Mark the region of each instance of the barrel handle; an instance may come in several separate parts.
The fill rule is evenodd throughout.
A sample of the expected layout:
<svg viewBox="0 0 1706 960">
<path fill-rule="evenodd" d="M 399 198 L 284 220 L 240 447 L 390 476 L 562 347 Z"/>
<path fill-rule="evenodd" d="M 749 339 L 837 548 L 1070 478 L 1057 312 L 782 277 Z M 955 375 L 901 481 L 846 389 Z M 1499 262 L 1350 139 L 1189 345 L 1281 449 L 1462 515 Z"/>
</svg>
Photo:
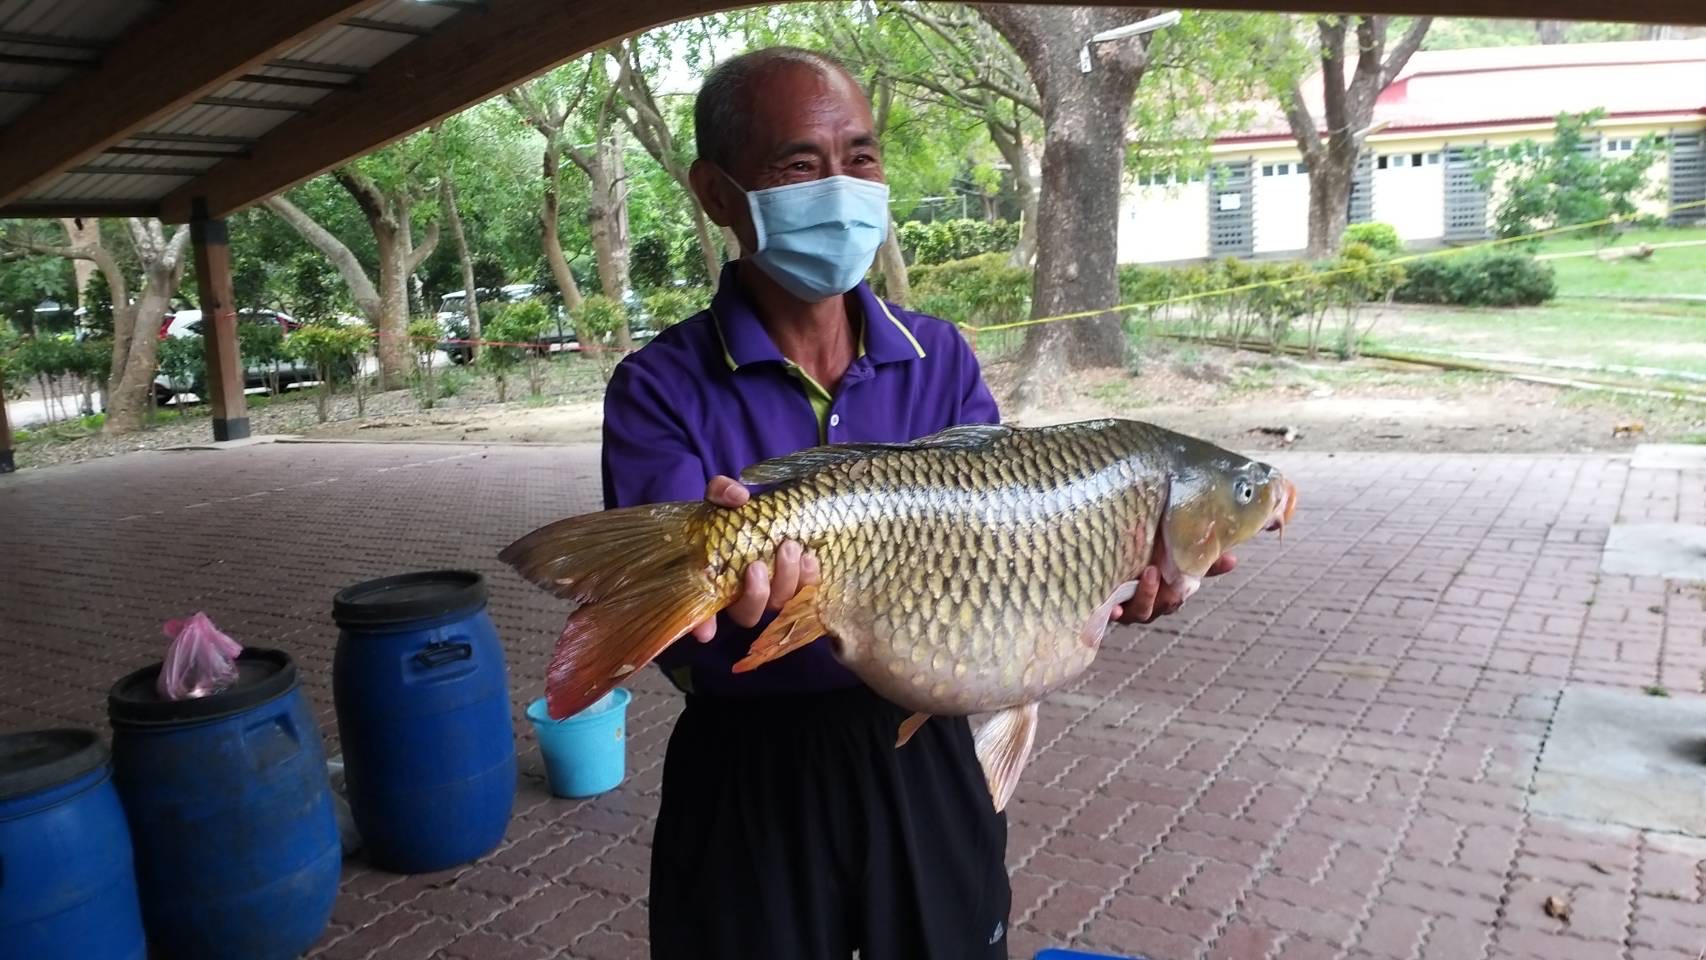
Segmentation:
<svg viewBox="0 0 1706 960">
<path fill-rule="evenodd" d="M 429 645 L 415 654 L 414 659 L 417 665 L 424 669 L 430 669 L 452 662 L 471 659 L 473 655 L 473 648 L 471 643 L 460 641 L 439 641 Z"/>
</svg>

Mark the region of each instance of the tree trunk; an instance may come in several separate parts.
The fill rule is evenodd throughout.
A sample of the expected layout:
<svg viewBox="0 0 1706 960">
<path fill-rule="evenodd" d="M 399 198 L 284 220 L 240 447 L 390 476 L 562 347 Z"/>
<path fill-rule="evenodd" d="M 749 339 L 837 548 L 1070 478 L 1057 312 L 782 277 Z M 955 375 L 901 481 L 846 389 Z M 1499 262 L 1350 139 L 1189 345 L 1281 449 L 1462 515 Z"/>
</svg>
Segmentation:
<svg viewBox="0 0 1706 960">
<path fill-rule="evenodd" d="M 102 432 L 112 435 L 134 432 L 143 428 L 158 368 L 158 337 L 157 326 L 167 307 L 171 290 L 175 288 L 171 270 L 157 263 L 144 269 L 144 285 L 135 308 L 128 351 L 122 369 L 116 363 L 108 381 L 108 404 Z"/>
<path fill-rule="evenodd" d="M 703 259 L 710 289 L 715 292 L 721 274 L 722 258 L 711 230 L 711 223 L 694 198 L 691 202 L 696 235 Z M 691 188 L 684 184 L 683 188 L 688 190 L 688 195 L 692 197 Z"/>
<path fill-rule="evenodd" d="M 1335 255 L 1348 223 L 1350 195 L 1357 156 L 1354 152 L 1342 157 L 1340 150 L 1325 149 L 1309 159 L 1309 209 L 1307 258 L 1322 259 Z"/>
<path fill-rule="evenodd" d="M 560 218 L 559 161 L 556 145 L 548 140 L 543 157 L 543 171 L 544 191 L 540 218 L 543 248 L 554 279 L 558 287 L 565 307 L 577 324 L 577 335 L 583 343 L 589 343 L 585 331 L 578 326 L 578 317 L 583 298 L 561 246 L 559 224 Z"/>
<path fill-rule="evenodd" d="M 1024 62 L 1042 99 L 1045 137 L 1037 224 L 1038 250 L 1032 309 L 1033 318 L 1103 308 L 1118 303 L 1117 254 L 1117 219 L 1107 213 L 1118 208 L 1124 173 L 1125 130 L 1134 93 L 1146 65 L 1146 41 L 1137 38 L 1097 45 L 1092 51 L 1094 69 L 1086 74 L 1079 70 L 1079 51 L 1085 37 L 1148 16 L 1151 12 L 1126 8 L 1042 7 L 994 5 L 977 7 L 981 16 L 1006 38 Z M 1118 315 L 1105 314 L 1085 319 L 1038 325 L 1027 336 L 1020 356 L 1021 370 L 1011 403 L 1020 413 L 1036 404 L 1040 386 L 1064 382 L 1070 370 L 1116 365 L 1123 361 L 1126 341 Z"/>
<path fill-rule="evenodd" d="M 911 303 L 911 294 L 907 268 L 898 238 L 898 227 L 891 214 L 887 234 L 878 254 L 878 261 L 886 284 L 887 300 L 905 306 Z"/>
<path fill-rule="evenodd" d="M 588 204 L 588 228 L 594 249 L 597 268 L 604 296 L 622 303 L 630 287 L 626 172 L 621 150 L 621 139 L 617 130 L 612 128 L 609 136 L 599 141 L 590 162 L 583 165 L 590 181 Z M 625 350 L 632 344 L 628 324 L 625 319 L 616 330 L 617 347 Z"/>
<path fill-rule="evenodd" d="M 1295 82 L 1282 92 L 1287 120 L 1300 151 L 1309 167 L 1309 211 L 1307 256 L 1320 259 L 1337 253 L 1346 226 L 1357 161 L 1370 130 L 1378 97 L 1394 81 L 1421 44 L 1432 23 L 1432 17 L 1419 17 L 1388 53 L 1386 48 L 1390 18 L 1382 16 L 1321 17 L 1315 22 L 1320 35 L 1323 120 L 1319 123 L 1309 110 L 1303 91 Z M 1354 21 L 1358 54 L 1350 76 L 1346 77 L 1346 34 Z M 1323 121 L 1329 135 L 1324 142 L 1319 131 Z"/>
<path fill-rule="evenodd" d="M 76 217 L 74 218 L 61 218 L 61 223 L 73 247 L 100 245 L 99 219 Z M 97 265 L 92 261 L 84 259 L 73 259 L 73 265 L 76 288 L 73 299 L 77 305 L 88 309 L 90 305 L 83 302 L 86 295 L 89 283 L 97 269 Z"/>
<path fill-rule="evenodd" d="M 1569 24 L 1565 21 L 1551 20 L 1536 20 L 1535 25 L 1538 42 L 1543 45 L 1554 45 L 1566 43 Z"/>
<path fill-rule="evenodd" d="M 408 342 L 408 303 L 406 253 L 395 222 L 373 222 L 379 264 L 379 311 L 375 321 L 381 390 L 399 389 L 406 385 L 415 366 L 413 345 Z"/>
<path fill-rule="evenodd" d="M 481 321 L 475 281 L 474 267 L 456 197 L 454 183 L 446 171 L 442 181 L 442 191 L 446 214 L 457 248 L 464 286 L 464 307 L 469 325 L 469 339 L 476 342 L 469 345 L 469 359 L 477 356 L 478 344 L 481 334 Z"/>
<path fill-rule="evenodd" d="M 153 382 L 157 372 L 158 327 L 182 275 L 190 233 L 188 227 L 180 227 L 169 241 L 159 220 L 131 219 L 127 221 L 135 253 L 142 271 L 143 287 L 133 308 L 121 312 L 115 300 L 114 358 L 107 385 L 107 413 L 102 432 L 113 435 L 141 430 L 153 395 Z M 115 288 L 115 297 L 124 294 L 122 287 Z"/>
</svg>

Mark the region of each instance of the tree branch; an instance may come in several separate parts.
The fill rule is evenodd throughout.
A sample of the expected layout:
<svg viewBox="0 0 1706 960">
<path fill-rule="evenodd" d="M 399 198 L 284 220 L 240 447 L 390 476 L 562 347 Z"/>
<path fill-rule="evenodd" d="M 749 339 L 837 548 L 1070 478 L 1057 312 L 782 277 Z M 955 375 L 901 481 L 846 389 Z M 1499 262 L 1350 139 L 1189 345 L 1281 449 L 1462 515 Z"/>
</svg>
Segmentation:
<svg viewBox="0 0 1706 960">
<path fill-rule="evenodd" d="M 378 291 L 355 255 L 349 248 L 300 209 L 280 195 L 264 200 L 264 205 L 296 230 L 303 239 L 318 250 L 332 262 L 349 289 L 359 308 L 370 318 L 376 318 L 380 312 L 380 300 Z"/>
<path fill-rule="evenodd" d="M 1420 17 L 1391 50 L 1382 66 L 1381 75 L 1381 85 L 1382 89 L 1394 82 L 1405 67 L 1410 59 L 1420 48 L 1433 21 L 1434 17 Z"/>
<path fill-rule="evenodd" d="M 1300 86 L 1295 80 L 1284 97 L 1286 118 L 1293 135 L 1306 159 L 1313 163 L 1320 154 L 1322 147 L 1318 123 L 1309 110 Z"/>
<path fill-rule="evenodd" d="M 420 244 L 406 258 L 406 273 L 414 273 L 419 267 L 421 263 L 431 255 L 440 239 L 441 233 L 440 223 L 434 219 L 428 226 Z"/>
</svg>

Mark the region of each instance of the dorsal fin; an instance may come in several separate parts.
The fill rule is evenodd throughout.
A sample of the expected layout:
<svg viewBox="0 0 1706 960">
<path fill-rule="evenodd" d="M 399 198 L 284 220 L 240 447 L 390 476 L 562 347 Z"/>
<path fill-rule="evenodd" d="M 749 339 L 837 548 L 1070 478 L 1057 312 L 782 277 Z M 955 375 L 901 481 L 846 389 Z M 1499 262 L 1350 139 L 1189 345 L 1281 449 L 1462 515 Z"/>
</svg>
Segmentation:
<svg viewBox="0 0 1706 960">
<path fill-rule="evenodd" d="M 899 451 L 930 449 L 953 450 L 974 450 L 981 449 L 1013 432 L 1013 428 L 998 424 L 965 424 L 949 428 L 908 443 L 846 443 L 819 446 L 763 461 L 746 468 L 739 477 L 742 483 L 753 485 L 771 485 L 796 480 L 841 463 Z"/>
</svg>

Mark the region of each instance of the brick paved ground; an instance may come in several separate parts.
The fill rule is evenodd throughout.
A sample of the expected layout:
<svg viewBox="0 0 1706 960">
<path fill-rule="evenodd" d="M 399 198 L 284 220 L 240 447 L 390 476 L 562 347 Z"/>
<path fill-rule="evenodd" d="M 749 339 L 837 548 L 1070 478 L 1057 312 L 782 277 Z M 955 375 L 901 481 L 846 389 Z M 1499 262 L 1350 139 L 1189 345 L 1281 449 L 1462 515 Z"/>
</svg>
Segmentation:
<svg viewBox="0 0 1706 960">
<path fill-rule="evenodd" d="M 1276 458 L 1299 478 L 1304 505 L 1286 539 L 1244 549 L 1240 568 L 1159 627 L 1112 633 L 1093 671 L 1047 703 L 1037 752 L 1011 809 L 1015 959 L 1049 944 L 1183 958 L 1697 960 L 1706 954 L 1706 840 L 1531 816 L 1524 800 L 1560 691 L 1566 684 L 1663 685 L 1678 696 L 1701 695 L 1706 656 L 1706 601 L 1697 587 L 1596 574 L 1599 550 L 1614 519 L 1706 522 L 1706 476 L 1630 469 L 1626 460 L 1558 456 L 1289 455 Z M 111 679 L 160 655 L 160 620 L 204 608 L 241 641 L 289 648 L 300 660 L 332 750 L 330 594 L 366 577 L 441 565 L 471 566 L 492 576 L 493 612 L 510 656 L 525 781 L 506 844 L 479 864 L 438 875 L 403 878 L 349 865 L 336 915 L 316 954 L 327 959 L 644 957 L 646 851 L 673 702 L 652 672 L 635 684 L 629 782 L 590 803 L 549 799 L 521 705 L 534 691 L 563 608 L 501 569 L 491 557 L 509 538 L 553 517 L 596 506 L 596 463 L 585 449 L 316 444 L 138 455 L 0 481 L 0 728 L 76 723 L 104 727 L 103 694 Z M 1548 895 L 1571 902 L 1568 925 L 1543 913 Z"/>
</svg>

